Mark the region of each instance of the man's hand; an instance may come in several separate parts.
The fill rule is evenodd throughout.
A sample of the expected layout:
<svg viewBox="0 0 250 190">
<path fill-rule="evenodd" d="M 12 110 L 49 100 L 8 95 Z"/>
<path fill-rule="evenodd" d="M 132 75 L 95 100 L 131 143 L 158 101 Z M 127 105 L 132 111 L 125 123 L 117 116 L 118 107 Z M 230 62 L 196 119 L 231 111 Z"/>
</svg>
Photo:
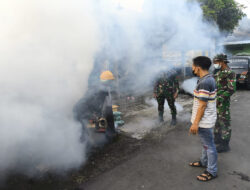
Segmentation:
<svg viewBox="0 0 250 190">
<path fill-rule="evenodd" d="M 194 134 L 194 135 L 198 134 L 198 128 L 199 128 L 198 124 L 192 124 L 190 128 L 189 133 Z"/>
<path fill-rule="evenodd" d="M 174 95 L 174 99 L 176 99 L 178 96 L 178 90 Z"/>
<path fill-rule="evenodd" d="M 154 98 L 157 98 L 157 94 L 155 93 L 153 94 Z"/>
</svg>

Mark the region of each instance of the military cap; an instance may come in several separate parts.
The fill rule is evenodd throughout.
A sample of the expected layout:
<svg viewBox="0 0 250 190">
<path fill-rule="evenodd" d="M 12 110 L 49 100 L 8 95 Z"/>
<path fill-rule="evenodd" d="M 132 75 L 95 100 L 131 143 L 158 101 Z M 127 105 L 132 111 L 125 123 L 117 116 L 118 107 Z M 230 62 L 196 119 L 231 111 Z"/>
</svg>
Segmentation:
<svg viewBox="0 0 250 190">
<path fill-rule="evenodd" d="M 229 62 L 227 58 L 227 55 L 225 54 L 218 54 L 213 58 L 213 62 L 218 61 L 225 61 L 223 62 L 228 63 Z"/>
</svg>

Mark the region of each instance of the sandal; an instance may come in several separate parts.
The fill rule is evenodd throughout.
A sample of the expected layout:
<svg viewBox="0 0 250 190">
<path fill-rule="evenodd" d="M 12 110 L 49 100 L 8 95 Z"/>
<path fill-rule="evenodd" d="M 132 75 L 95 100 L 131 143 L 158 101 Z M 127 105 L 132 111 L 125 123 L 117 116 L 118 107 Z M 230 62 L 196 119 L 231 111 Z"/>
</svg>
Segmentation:
<svg viewBox="0 0 250 190">
<path fill-rule="evenodd" d="M 198 182 L 199 181 L 206 182 L 216 178 L 218 176 L 214 176 L 207 171 L 204 171 L 204 173 L 198 176 L 197 177 Z"/>
<path fill-rule="evenodd" d="M 201 167 L 206 168 L 206 167 L 202 165 L 201 161 L 195 161 L 190 163 L 189 162 L 189 166 L 194 167 Z"/>
</svg>

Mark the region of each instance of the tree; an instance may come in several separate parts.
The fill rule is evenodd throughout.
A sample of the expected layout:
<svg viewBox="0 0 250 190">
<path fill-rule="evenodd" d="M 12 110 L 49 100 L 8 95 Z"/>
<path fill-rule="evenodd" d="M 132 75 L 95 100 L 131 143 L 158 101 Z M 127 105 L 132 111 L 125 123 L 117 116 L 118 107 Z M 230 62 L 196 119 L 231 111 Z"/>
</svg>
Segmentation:
<svg viewBox="0 0 250 190">
<path fill-rule="evenodd" d="M 221 32 L 228 33 L 232 33 L 234 29 L 238 26 L 239 22 L 245 15 L 242 10 L 245 8 L 243 5 L 237 3 L 233 0 L 197 0 L 200 4 L 202 8 L 203 11 L 204 19 L 210 22 L 213 22 L 217 24 Z"/>
</svg>

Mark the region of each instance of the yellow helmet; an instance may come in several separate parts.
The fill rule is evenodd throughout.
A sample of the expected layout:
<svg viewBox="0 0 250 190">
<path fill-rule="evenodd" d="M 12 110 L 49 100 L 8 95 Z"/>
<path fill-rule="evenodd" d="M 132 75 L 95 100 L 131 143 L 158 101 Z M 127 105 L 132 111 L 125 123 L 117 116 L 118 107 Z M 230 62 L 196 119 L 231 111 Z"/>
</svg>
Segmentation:
<svg viewBox="0 0 250 190">
<path fill-rule="evenodd" d="M 107 70 L 105 71 L 103 71 L 100 76 L 100 80 L 102 81 L 113 80 L 115 79 L 114 76 L 111 71 Z"/>
</svg>

